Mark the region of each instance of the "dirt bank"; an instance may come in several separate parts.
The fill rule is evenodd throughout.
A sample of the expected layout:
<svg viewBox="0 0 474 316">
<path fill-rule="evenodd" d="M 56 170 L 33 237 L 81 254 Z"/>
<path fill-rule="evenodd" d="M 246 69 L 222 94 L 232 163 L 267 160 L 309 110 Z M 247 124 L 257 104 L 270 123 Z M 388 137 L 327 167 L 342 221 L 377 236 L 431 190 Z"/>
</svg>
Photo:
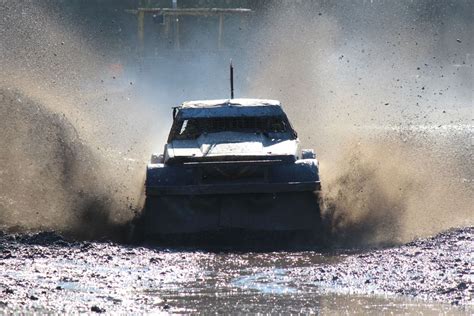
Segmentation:
<svg viewBox="0 0 474 316">
<path fill-rule="evenodd" d="M 304 269 L 301 276 L 306 275 L 314 282 L 323 285 L 330 284 L 339 290 L 354 293 L 404 295 L 424 299 L 450 303 L 454 305 L 467 305 L 474 306 L 472 300 L 474 292 L 474 272 L 473 268 L 474 260 L 474 227 L 452 230 L 439 234 L 432 238 L 414 241 L 400 247 L 377 250 L 348 255 L 346 259 L 335 265 L 327 265 L 313 269 Z"/>
</svg>

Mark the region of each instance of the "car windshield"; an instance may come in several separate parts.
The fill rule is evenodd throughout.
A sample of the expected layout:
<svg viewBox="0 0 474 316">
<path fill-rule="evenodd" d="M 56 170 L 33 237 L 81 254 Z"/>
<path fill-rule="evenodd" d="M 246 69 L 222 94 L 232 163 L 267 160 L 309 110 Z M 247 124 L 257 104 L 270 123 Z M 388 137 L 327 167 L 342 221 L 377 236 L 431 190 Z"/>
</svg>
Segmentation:
<svg viewBox="0 0 474 316">
<path fill-rule="evenodd" d="M 282 133 L 290 130 L 287 121 L 284 117 L 274 116 L 269 117 L 232 117 L 210 118 L 204 118 L 188 119 L 175 122 L 172 134 L 172 139 L 195 139 L 204 133 L 233 132 L 256 133 Z"/>
</svg>

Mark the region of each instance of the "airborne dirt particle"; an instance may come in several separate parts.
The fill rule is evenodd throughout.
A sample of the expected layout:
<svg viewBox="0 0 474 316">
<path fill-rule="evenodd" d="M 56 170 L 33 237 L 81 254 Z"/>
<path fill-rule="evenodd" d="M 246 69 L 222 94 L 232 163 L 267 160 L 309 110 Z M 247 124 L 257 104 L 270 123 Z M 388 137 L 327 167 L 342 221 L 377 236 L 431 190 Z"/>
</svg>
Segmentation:
<svg viewBox="0 0 474 316">
<path fill-rule="evenodd" d="M 106 310 L 95 305 L 91 307 L 91 311 L 97 313 L 102 313 L 106 312 Z"/>
</svg>

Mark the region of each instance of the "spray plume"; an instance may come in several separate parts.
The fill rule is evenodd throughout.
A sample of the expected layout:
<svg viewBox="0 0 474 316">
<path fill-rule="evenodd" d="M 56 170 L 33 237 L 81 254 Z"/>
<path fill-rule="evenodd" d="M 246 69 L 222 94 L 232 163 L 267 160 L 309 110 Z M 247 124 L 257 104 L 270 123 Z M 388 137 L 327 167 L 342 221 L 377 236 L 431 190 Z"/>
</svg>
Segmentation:
<svg viewBox="0 0 474 316">
<path fill-rule="evenodd" d="M 472 2 L 460 0 L 453 6 L 431 1 L 361 2 L 344 1 L 335 3 L 273 1 L 255 15 L 255 35 L 236 54 L 238 96 L 260 97 L 281 99 L 305 146 L 317 148 L 321 163 L 326 217 L 337 240 L 361 245 L 400 242 L 455 226 L 473 224 L 472 150 L 469 136 L 472 131 L 472 29 Z M 2 140 L 0 176 L 0 224 L 7 229 L 57 229 L 84 238 L 95 238 L 119 231 L 141 205 L 145 164 L 150 152 L 157 150 L 169 123 L 169 105 L 187 99 L 223 97 L 228 90 L 225 78 L 228 59 L 197 52 L 187 57 L 191 71 L 179 74 L 179 87 L 171 84 L 181 60 L 172 58 L 166 65 L 156 66 L 162 81 L 148 83 L 146 71 L 122 70 L 123 56 L 107 51 L 107 42 L 98 44 L 86 26 L 79 23 L 68 24 L 70 20 L 52 9 L 51 5 L 30 1 L 2 1 L 1 5 L 0 45 L 0 101 Z M 135 53 L 129 50 L 123 54 L 133 57 Z M 201 35 L 190 33 L 196 41 Z M 136 79 L 143 81 L 137 88 Z"/>
</svg>

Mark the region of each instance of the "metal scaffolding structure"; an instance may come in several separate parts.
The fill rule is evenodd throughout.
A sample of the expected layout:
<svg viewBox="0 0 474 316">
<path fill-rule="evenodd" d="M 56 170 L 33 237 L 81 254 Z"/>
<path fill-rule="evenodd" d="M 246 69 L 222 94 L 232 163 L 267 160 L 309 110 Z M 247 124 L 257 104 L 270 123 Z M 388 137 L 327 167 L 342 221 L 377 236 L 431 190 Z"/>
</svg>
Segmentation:
<svg viewBox="0 0 474 316">
<path fill-rule="evenodd" d="M 135 10 L 126 10 L 126 12 L 137 15 L 137 33 L 140 50 L 143 50 L 145 39 L 145 15 L 150 14 L 155 18 L 160 17 L 164 26 L 164 31 L 167 37 L 169 35 L 172 25 L 174 25 L 174 49 L 181 50 L 180 29 L 180 17 L 184 16 L 217 17 L 218 36 L 217 41 L 217 46 L 219 50 L 223 47 L 224 21 L 224 17 L 227 15 L 237 15 L 241 16 L 241 20 L 253 12 L 251 9 L 243 8 L 139 8 Z"/>
</svg>

